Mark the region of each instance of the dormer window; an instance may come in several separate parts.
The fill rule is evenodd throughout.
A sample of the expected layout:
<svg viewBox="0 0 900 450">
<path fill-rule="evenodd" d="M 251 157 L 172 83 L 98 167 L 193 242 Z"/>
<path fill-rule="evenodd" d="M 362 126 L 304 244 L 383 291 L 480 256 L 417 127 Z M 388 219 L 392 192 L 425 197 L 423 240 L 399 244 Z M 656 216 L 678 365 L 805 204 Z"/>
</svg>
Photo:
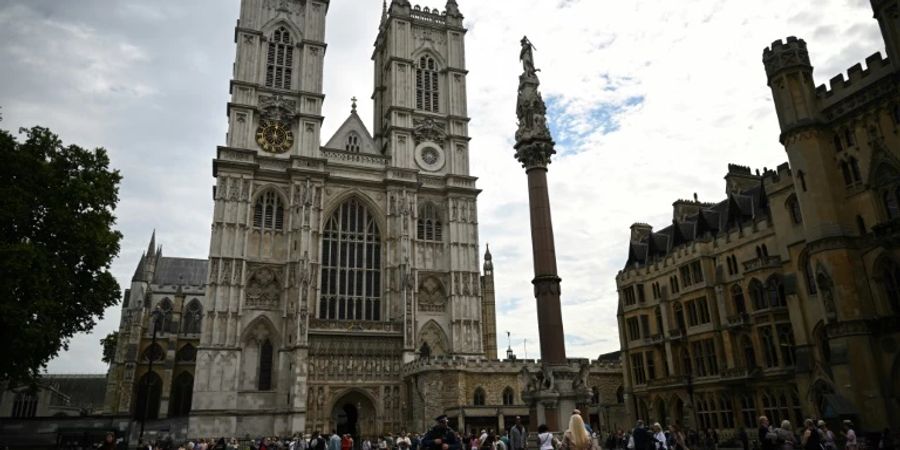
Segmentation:
<svg viewBox="0 0 900 450">
<path fill-rule="evenodd" d="M 427 56 L 422 56 L 419 61 L 416 70 L 416 109 L 435 113 L 439 112 L 439 96 L 438 67 L 433 57 Z"/>
<path fill-rule="evenodd" d="M 345 150 L 350 152 L 359 153 L 360 151 L 360 140 L 358 135 L 354 133 L 350 133 L 352 134 L 348 135 L 345 147 Z"/>
</svg>

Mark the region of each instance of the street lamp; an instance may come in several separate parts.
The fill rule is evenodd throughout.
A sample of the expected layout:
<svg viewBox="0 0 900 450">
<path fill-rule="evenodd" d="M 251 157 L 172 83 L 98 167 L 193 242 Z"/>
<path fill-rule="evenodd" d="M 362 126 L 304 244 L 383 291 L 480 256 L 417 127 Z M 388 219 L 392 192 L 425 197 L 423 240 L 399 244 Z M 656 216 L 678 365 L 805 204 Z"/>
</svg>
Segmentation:
<svg viewBox="0 0 900 450">
<path fill-rule="evenodd" d="M 147 417 L 150 403 L 149 399 L 150 379 L 153 372 L 153 363 L 156 357 L 157 356 L 151 352 L 149 358 L 148 372 L 145 376 L 145 381 L 143 386 L 145 399 L 144 402 L 144 410 L 141 415 L 140 429 L 138 442 L 142 446 L 146 417 Z M 150 349 L 155 349 L 156 345 L 157 334 L 159 321 L 162 314 L 158 304 L 151 313 L 152 336 Z"/>
</svg>

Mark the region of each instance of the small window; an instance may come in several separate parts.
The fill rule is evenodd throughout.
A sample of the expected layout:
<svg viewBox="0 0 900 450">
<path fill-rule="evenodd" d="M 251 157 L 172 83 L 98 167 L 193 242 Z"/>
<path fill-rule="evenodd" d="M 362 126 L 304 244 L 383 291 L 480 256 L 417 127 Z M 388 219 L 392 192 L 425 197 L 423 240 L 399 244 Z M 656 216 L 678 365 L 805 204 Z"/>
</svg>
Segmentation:
<svg viewBox="0 0 900 450">
<path fill-rule="evenodd" d="M 853 180 L 848 163 L 845 161 L 840 161 L 840 168 L 843 179 L 846 186 L 850 186 L 853 184 Z"/>
<path fill-rule="evenodd" d="M 849 164 L 850 172 L 852 178 L 855 183 L 859 183 L 862 181 L 861 174 L 858 162 L 856 158 L 851 157 L 849 160 Z"/>
<path fill-rule="evenodd" d="M 843 151 L 843 145 L 841 140 L 839 136 L 835 134 L 833 142 L 834 146 L 836 152 L 840 152 Z"/>
<path fill-rule="evenodd" d="M 851 128 L 847 128 L 844 133 L 846 142 L 847 143 L 847 147 L 853 147 L 856 145 L 856 141 L 854 132 Z"/>
<path fill-rule="evenodd" d="M 506 387 L 503 392 L 503 405 L 508 406 L 513 405 L 514 403 L 514 392 L 512 388 L 510 387 Z"/>
<path fill-rule="evenodd" d="M 257 387 L 259 391 L 270 391 L 272 387 L 273 349 L 271 342 L 267 339 L 260 345 L 259 362 L 259 370 L 258 374 Z"/>
<path fill-rule="evenodd" d="M 358 135 L 352 132 L 347 138 L 347 142 L 345 148 L 347 151 L 356 153 L 360 152 L 360 140 Z"/>
<path fill-rule="evenodd" d="M 799 202 L 796 196 L 791 196 L 788 200 L 787 204 L 790 214 L 792 223 L 796 225 L 802 224 L 802 213 L 800 207 Z"/>
<path fill-rule="evenodd" d="M 473 401 L 474 406 L 484 406 L 486 402 L 486 398 L 485 391 L 480 387 L 475 390 Z"/>
<path fill-rule="evenodd" d="M 36 416 L 38 399 L 35 395 L 27 392 L 20 392 L 15 395 L 12 408 L 12 418 L 32 418 Z"/>
</svg>

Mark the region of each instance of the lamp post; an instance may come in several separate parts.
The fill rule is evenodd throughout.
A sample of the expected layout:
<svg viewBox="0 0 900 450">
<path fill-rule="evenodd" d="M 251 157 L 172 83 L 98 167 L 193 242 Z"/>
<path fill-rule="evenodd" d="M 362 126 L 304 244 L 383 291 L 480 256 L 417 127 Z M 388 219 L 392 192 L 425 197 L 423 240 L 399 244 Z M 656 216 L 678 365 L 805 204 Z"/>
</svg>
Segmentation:
<svg viewBox="0 0 900 450">
<path fill-rule="evenodd" d="M 153 365 L 156 355 L 150 352 L 149 357 L 148 373 L 145 376 L 145 380 L 143 388 L 145 397 L 144 406 L 144 411 L 141 412 L 140 428 L 138 441 L 139 445 L 143 445 L 143 438 L 146 418 L 148 414 L 149 406 L 149 399 L 150 379 L 153 372 Z M 151 312 L 151 322 L 152 330 L 151 349 L 155 348 L 156 343 L 159 319 L 162 314 L 158 306 Z"/>
</svg>

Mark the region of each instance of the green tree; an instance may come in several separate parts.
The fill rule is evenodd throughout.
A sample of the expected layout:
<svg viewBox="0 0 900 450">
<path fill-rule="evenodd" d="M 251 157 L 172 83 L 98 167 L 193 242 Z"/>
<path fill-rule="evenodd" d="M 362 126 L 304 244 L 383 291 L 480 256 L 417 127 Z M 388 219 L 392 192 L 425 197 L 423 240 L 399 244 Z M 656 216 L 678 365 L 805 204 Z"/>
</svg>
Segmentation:
<svg viewBox="0 0 900 450">
<path fill-rule="evenodd" d="M 114 358 L 118 340 L 119 332 L 111 332 L 104 338 L 100 340 L 102 348 L 102 361 L 108 364 L 112 362 Z"/>
<path fill-rule="evenodd" d="M 106 308 L 116 303 L 120 295 L 119 287 L 109 269 L 111 262 L 118 252 L 122 234 L 112 228 L 115 222 L 114 210 L 118 199 L 119 172 L 109 168 L 109 159 L 104 149 L 87 150 L 75 145 L 64 146 L 59 137 L 46 128 L 20 129 L 25 136 L 24 142 L 18 142 L 10 132 L 0 130 L 0 241 L 0 352 L 0 379 L 7 379 L 12 384 L 33 382 L 47 362 L 67 347 L 74 334 L 91 330 Z"/>
</svg>

